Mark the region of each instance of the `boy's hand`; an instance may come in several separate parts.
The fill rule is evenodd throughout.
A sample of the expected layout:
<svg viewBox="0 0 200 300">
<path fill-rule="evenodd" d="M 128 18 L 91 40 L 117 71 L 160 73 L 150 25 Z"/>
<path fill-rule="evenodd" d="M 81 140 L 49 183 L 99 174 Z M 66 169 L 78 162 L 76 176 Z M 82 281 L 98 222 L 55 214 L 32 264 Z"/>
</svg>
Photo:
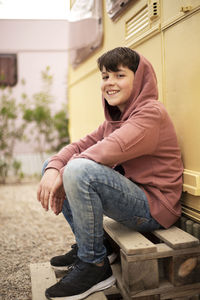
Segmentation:
<svg viewBox="0 0 200 300">
<path fill-rule="evenodd" d="M 37 192 L 37 198 L 41 203 L 41 204 L 45 210 L 48 210 L 49 206 L 49 201 L 50 195 L 52 188 L 54 185 L 57 177 L 60 176 L 59 171 L 55 169 L 51 168 L 53 169 L 47 169 L 44 174 L 40 182 Z"/>
<path fill-rule="evenodd" d="M 63 187 L 62 179 L 60 173 L 57 177 L 53 187 L 50 194 L 50 198 L 49 198 L 52 211 L 57 215 L 62 211 L 63 203 L 66 196 L 65 191 Z"/>
</svg>

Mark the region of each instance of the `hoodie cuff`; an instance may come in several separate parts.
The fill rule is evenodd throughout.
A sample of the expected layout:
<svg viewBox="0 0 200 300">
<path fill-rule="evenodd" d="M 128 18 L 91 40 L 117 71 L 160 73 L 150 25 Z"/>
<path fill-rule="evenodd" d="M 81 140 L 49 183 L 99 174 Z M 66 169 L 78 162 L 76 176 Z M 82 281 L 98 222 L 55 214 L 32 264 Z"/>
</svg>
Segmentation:
<svg viewBox="0 0 200 300">
<path fill-rule="evenodd" d="M 63 169 L 63 163 L 59 161 L 50 161 L 45 169 L 46 170 L 50 168 L 53 168 L 58 170 L 59 172 L 62 167 Z"/>
</svg>

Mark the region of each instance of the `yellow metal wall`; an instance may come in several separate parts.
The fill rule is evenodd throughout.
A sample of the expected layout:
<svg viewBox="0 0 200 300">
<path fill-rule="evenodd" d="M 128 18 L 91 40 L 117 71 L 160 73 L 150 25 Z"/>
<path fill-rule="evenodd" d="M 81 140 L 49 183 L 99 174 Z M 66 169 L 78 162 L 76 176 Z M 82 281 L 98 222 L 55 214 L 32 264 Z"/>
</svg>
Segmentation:
<svg viewBox="0 0 200 300">
<path fill-rule="evenodd" d="M 133 0 L 123 12 L 117 20 L 113 21 L 108 17 L 105 8 L 105 0 L 104 1 L 104 33 L 103 44 L 94 54 L 75 69 L 70 68 L 69 75 L 69 88 L 68 93 L 70 121 L 70 128 L 71 140 L 74 141 L 95 129 L 103 120 L 103 113 L 101 105 L 100 80 L 100 75 L 96 65 L 97 58 L 104 52 L 118 46 L 128 46 L 138 51 L 150 60 L 154 67 L 158 78 L 159 98 L 165 105 L 174 123 L 177 133 L 182 153 L 185 168 L 184 175 L 184 184 L 183 189 L 188 192 L 183 196 L 183 204 L 192 208 L 199 212 L 200 210 L 200 123 L 199 119 L 200 113 L 200 30 L 200 0 L 163 0 L 157 1 L 159 8 L 159 16 L 151 25 L 148 30 L 141 33 L 141 36 L 126 39 L 126 25 L 128 21 L 146 6 L 151 5 L 153 1 L 149 0 Z M 192 217 L 198 219 L 194 214 Z"/>
</svg>

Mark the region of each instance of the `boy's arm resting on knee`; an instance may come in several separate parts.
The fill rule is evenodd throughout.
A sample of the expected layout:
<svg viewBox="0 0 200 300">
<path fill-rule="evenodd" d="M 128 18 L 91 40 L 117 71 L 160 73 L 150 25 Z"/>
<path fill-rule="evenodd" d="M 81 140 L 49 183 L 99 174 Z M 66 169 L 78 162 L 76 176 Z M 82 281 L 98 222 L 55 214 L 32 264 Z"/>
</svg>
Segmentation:
<svg viewBox="0 0 200 300">
<path fill-rule="evenodd" d="M 60 150 L 56 155 L 52 156 L 47 165 L 46 170 L 49 168 L 54 168 L 58 170 L 60 170 L 64 168 L 68 162 L 73 156 L 75 154 L 79 154 L 97 143 L 98 141 L 103 139 L 104 124 L 103 122 L 96 130 L 82 138 L 79 141 L 71 143 L 72 144 L 67 145 Z"/>
</svg>

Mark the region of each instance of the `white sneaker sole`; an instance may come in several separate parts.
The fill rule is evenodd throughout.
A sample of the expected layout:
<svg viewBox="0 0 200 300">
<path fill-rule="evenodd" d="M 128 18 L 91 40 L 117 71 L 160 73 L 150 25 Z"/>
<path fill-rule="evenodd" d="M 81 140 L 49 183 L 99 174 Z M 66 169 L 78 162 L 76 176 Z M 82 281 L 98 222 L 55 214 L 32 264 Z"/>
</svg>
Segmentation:
<svg viewBox="0 0 200 300">
<path fill-rule="evenodd" d="M 111 276 L 105 280 L 101 282 L 100 282 L 92 287 L 88 290 L 81 294 L 72 296 L 62 297 L 50 297 L 47 299 L 58 300 L 79 300 L 83 299 L 93 293 L 96 292 L 106 289 L 112 286 L 116 281 L 115 277 L 113 275 Z"/>
<path fill-rule="evenodd" d="M 112 264 L 113 264 L 117 257 L 117 253 L 113 252 L 112 254 L 108 256 L 109 263 Z"/>
</svg>

